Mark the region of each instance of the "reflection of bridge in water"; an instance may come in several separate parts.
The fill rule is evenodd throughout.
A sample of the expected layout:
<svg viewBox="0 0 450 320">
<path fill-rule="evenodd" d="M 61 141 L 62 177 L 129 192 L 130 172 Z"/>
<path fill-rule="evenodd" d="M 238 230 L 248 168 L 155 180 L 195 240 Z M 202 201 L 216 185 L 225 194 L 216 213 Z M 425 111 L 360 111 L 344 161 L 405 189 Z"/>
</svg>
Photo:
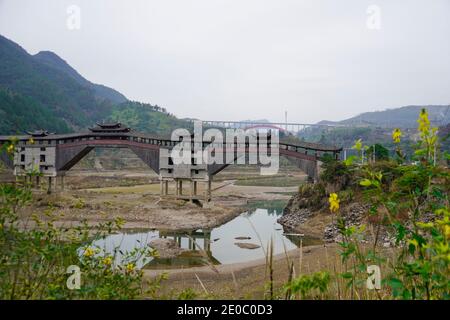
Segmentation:
<svg viewBox="0 0 450 320">
<path fill-rule="evenodd" d="M 317 179 L 319 158 L 326 153 L 338 158 L 342 148 L 330 147 L 317 144 L 303 142 L 295 144 L 281 142 L 277 143 L 271 141 L 270 135 L 266 141 L 257 139 L 255 148 L 246 141 L 244 143 L 234 140 L 234 143 L 211 144 L 211 141 L 200 141 L 202 151 L 213 145 L 215 154 L 222 154 L 222 163 L 197 163 L 194 154 L 191 155 L 191 164 L 175 164 L 169 152 L 181 142 L 137 132 L 118 123 L 111 124 L 99 124 L 87 132 L 66 134 L 52 134 L 46 131 L 30 132 L 26 135 L 14 137 L 10 136 L 0 136 L 0 146 L 13 138 L 17 140 L 14 158 L 10 159 L 6 152 L 0 153 L 0 159 L 8 166 L 14 169 L 14 174 L 25 179 L 29 179 L 32 184 L 39 186 L 41 177 L 45 177 L 47 181 L 48 192 L 55 190 L 58 183 L 63 190 L 65 174 L 94 148 L 128 148 L 132 151 L 155 172 L 160 176 L 160 196 L 168 196 L 168 182 L 175 182 L 175 197 L 183 199 L 203 199 L 208 202 L 211 198 L 211 182 L 214 175 L 218 173 L 236 160 L 238 154 L 243 154 L 247 158 L 252 154 L 257 154 L 259 162 L 259 151 L 275 148 L 280 155 L 290 158 L 312 179 Z M 202 183 L 206 185 L 203 195 L 198 194 L 197 183 Z M 227 150 L 235 155 L 232 162 L 226 156 Z M 183 188 L 183 181 L 191 186 L 187 193 Z M 32 170 L 40 174 L 32 177 L 27 173 Z"/>
<path fill-rule="evenodd" d="M 212 229 L 181 232 L 175 232 L 159 231 L 159 238 L 173 239 L 179 248 L 185 249 L 180 254 L 172 258 L 157 258 L 150 261 L 146 266 L 150 268 L 166 268 L 167 266 L 176 267 L 200 266 L 209 264 L 218 265 L 224 263 L 229 263 L 230 256 L 223 252 L 225 246 L 232 246 L 224 251 L 231 253 L 234 258 L 242 255 L 244 261 L 250 257 L 254 259 L 263 258 L 265 254 L 263 250 L 256 248 L 256 257 L 254 251 L 249 252 L 250 249 L 242 248 L 236 245 L 237 241 L 243 244 L 249 243 L 253 245 L 255 242 L 263 247 L 268 246 L 268 241 L 267 243 L 254 234 L 243 231 L 241 235 L 245 235 L 242 239 L 236 238 L 237 234 L 220 234 L 220 232 L 215 234 L 218 238 L 212 240 Z M 282 233 L 275 237 L 282 238 L 281 235 L 288 241 L 290 245 L 296 247 L 320 244 L 323 242 L 320 239 L 295 233 L 285 233 L 279 229 L 275 228 L 269 236 L 272 240 L 277 229 Z M 279 252 L 285 252 L 287 242 L 280 246 L 278 242 L 278 248 Z M 217 241 L 222 244 L 218 246 L 210 246 Z M 275 248 L 277 248 L 277 243 L 275 239 Z"/>
<path fill-rule="evenodd" d="M 187 239 L 188 243 L 188 250 L 196 250 L 196 248 L 200 248 L 202 250 L 206 252 L 211 252 L 211 229 L 200 230 L 185 232 L 177 232 L 161 231 L 159 232 L 160 238 L 165 238 L 163 239 L 171 238 L 178 244 L 181 249 L 182 239 Z M 202 245 L 198 244 L 198 239 L 202 240 Z"/>
<path fill-rule="evenodd" d="M 205 229 L 203 230 L 189 231 L 183 232 L 163 231 L 159 231 L 159 237 L 165 239 L 173 239 L 179 248 L 186 249 L 179 256 L 172 258 L 159 258 L 151 260 L 147 265 L 149 267 L 154 267 L 160 265 L 164 267 L 168 265 L 200 266 L 210 263 L 217 265 L 221 263 L 213 256 L 211 248 L 211 243 L 215 240 L 211 240 L 211 229 Z"/>
</svg>

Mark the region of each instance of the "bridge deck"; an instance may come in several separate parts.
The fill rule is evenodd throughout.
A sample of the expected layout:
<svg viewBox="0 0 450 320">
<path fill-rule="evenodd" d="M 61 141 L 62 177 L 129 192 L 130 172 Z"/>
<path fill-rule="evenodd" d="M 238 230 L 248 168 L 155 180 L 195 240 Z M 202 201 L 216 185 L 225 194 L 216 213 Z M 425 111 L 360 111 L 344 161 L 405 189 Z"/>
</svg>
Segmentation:
<svg viewBox="0 0 450 320">
<path fill-rule="evenodd" d="M 15 136 L 0 136 L 0 145 L 13 139 L 18 141 L 13 159 L 6 155 L 6 151 L 0 154 L 0 160 L 13 168 L 15 176 L 26 176 L 30 169 L 38 168 L 40 173 L 48 179 L 48 190 L 52 190 L 52 179 L 59 177 L 63 180 L 65 173 L 96 147 L 117 148 L 128 148 L 132 151 L 145 163 L 160 176 L 161 197 L 168 194 L 168 182 L 173 180 L 176 184 L 176 194 L 178 198 L 190 200 L 204 198 L 208 202 L 211 198 L 211 181 L 213 176 L 237 160 L 246 158 L 254 160 L 261 165 L 261 154 L 271 155 L 284 155 L 295 161 L 298 165 L 307 175 L 315 180 L 318 176 L 318 161 L 324 153 L 331 153 L 337 158 L 342 149 L 340 148 L 313 143 L 303 142 L 294 143 L 286 141 L 278 141 L 278 136 L 269 136 L 265 138 L 257 135 L 241 138 L 236 141 L 234 135 L 232 142 L 224 141 L 196 141 L 195 137 L 190 141 L 174 141 L 166 137 L 136 132 L 119 124 L 102 124 L 88 132 L 61 134 L 51 134 L 43 130 L 25 135 Z M 194 151 L 198 148 L 214 153 L 214 163 L 197 162 L 195 152 L 191 154 L 190 162 L 181 164 L 175 164 L 169 151 L 181 142 L 189 144 L 183 148 L 191 146 Z M 197 194 L 197 182 L 206 183 L 204 195 Z M 183 183 L 186 179 L 190 184 L 191 191 L 187 194 L 183 194 Z"/>
<path fill-rule="evenodd" d="M 119 133 L 99 133 L 87 132 L 63 134 L 51 134 L 46 136 L 38 137 L 30 135 L 10 136 L 0 136 L 0 144 L 1 144 L 12 139 L 17 139 L 18 141 L 25 142 L 32 138 L 39 144 L 39 141 L 45 142 L 52 141 L 56 141 L 58 145 L 67 143 L 82 142 L 91 140 L 106 139 L 126 140 L 144 144 L 149 144 L 170 147 L 175 146 L 179 141 L 172 141 L 169 137 L 165 137 L 153 135 L 131 131 L 133 132 Z M 334 153 L 341 152 L 342 149 L 335 146 L 327 146 L 315 143 L 303 142 L 294 143 L 279 141 L 280 149 L 292 149 L 296 150 L 301 149 L 322 152 L 330 152 Z M 209 145 L 211 142 L 203 141 L 204 146 Z M 94 143 L 98 145 L 100 143 Z"/>
</svg>

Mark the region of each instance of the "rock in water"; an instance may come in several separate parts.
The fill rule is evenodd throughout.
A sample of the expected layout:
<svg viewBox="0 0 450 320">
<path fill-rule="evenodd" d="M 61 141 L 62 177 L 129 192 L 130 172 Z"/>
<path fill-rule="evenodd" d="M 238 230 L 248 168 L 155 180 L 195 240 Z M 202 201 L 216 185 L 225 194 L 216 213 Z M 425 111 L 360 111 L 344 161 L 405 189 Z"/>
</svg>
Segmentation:
<svg viewBox="0 0 450 320">
<path fill-rule="evenodd" d="M 248 249 L 255 249 L 260 248 L 260 246 L 255 244 L 249 243 L 236 242 L 235 245 L 241 248 Z"/>
</svg>

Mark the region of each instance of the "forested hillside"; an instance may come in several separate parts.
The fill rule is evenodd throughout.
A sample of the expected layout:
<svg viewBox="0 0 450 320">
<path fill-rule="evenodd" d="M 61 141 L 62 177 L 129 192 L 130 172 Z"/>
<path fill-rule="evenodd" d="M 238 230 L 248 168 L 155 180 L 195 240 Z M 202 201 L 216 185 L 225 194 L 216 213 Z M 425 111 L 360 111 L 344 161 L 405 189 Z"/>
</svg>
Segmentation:
<svg viewBox="0 0 450 320">
<path fill-rule="evenodd" d="M 403 128 L 415 128 L 417 123 L 417 114 L 425 107 L 428 111 L 431 124 L 435 126 L 439 126 L 450 122 L 450 105 L 414 105 L 412 106 L 406 106 L 378 111 L 370 112 L 366 112 L 351 118 L 340 121 L 322 121 L 318 124 L 337 124 L 361 126 L 368 126 L 390 128 L 394 127 Z"/>
<path fill-rule="evenodd" d="M 49 112 L 55 116 L 65 121 L 70 129 L 76 129 L 84 127 L 90 124 L 94 121 L 100 120 L 109 114 L 112 104 L 109 100 L 101 100 L 96 97 L 93 89 L 80 83 L 62 71 L 40 62 L 15 43 L 3 37 L 0 37 L 0 87 L 21 95 L 26 97 L 39 104 Z M 26 127 L 36 125 L 41 127 L 41 123 L 34 121 L 29 123 L 25 123 Z M 26 128 L 10 128 L 10 130 L 21 130 Z"/>
<path fill-rule="evenodd" d="M 127 101 L 112 108 L 112 112 L 109 118 L 110 120 L 124 123 L 128 126 L 138 131 L 156 134 L 170 135 L 171 131 L 177 128 L 190 128 L 191 124 L 187 121 L 176 118 L 175 116 L 168 113 L 165 109 L 158 106 L 154 106 L 149 104 L 131 101 Z"/>
<path fill-rule="evenodd" d="M 0 134 L 22 134 L 26 130 L 35 130 L 44 128 L 50 131 L 57 132 L 68 132 L 69 128 L 65 121 L 57 116 L 56 116 L 47 108 L 32 98 L 21 95 L 10 90 L 0 88 Z"/>
<path fill-rule="evenodd" d="M 121 93 L 108 87 L 90 82 L 82 76 L 64 60 L 54 53 L 49 51 L 42 51 L 35 55 L 30 55 L 16 43 L 0 35 L 0 134 L 22 134 L 27 130 L 44 129 L 55 132 L 62 133 L 81 130 L 85 130 L 96 122 L 111 121 L 119 121 L 139 131 L 157 134 L 168 134 L 175 128 L 189 126 L 186 121 L 180 120 L 167 112 L 165 108 L 150 104 L 130 101 Z"/>
<path fill-rule="evenodd" d="M 394 153 L 395 147 L 391 136 L 394 128 L 400 128 L 402 132 L 402 137 L 401 146 L 407 154 L 411 154 L 412 150 L 411 145 L 420 138 L 417 134 L 417 116 L 424 107 L 427 110 L 430 122 L 432 126 L 439 128 L 438 134 L 441 139 L 440 149 L 449 151 L 450 145 L 447 131 L 450 120 L 450 105 L 430 105 L 428 106 L 407 106 L 379 111 L 363 113 L 354 117 L 340 121 L 322 121 L 318 124 L 344 125 L 343 126 L 310 128 L 304 132 L 300 133 L 299 137 L 308 141 L 319 142 L 324 144 L 340 146 L 346 148 L 351 148 L 357 139 L 361 139 L 367 145 L 381 144 Z"/>
</svg>

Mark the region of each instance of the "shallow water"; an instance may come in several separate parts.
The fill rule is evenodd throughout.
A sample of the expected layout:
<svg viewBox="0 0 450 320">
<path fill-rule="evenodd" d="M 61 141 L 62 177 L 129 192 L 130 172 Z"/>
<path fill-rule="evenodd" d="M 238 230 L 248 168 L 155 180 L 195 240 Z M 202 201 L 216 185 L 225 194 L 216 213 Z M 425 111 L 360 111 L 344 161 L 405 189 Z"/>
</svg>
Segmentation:
<svg viewBox="0 0 450 320">
<path fill-rule="evenodd" d="M 262 201 L 255 204 L 259 207 L 247 211 L 226 223 L 210 230 L 198 230 L 187 232 L 167 232 L 155 230 L 146 232 L 128 233 L 122 233 L 111 235 L 93 242 L 92 245 L 99 247 L 109 254 L 113 254 L 116 248 L 116 262 L 120 262 L 124 255 L 134 249 L 146 247 L 150 241 L 160 237 L 174 239 L 185 251 L 174 259 L 151 258 L 146 264 L 141 258 L 137 266 L 141 268 L 178 268 L 204 265 L 208 263 L 219 264 L 227 264 L 251 261 L 265 257 L 265 252 L 271 239 L 273 239 L 274 255 L 296 248 L 301 242 L 303 246 L 321 243 L 320 240 L 297 235 L 284 234 L 282 226 L 275 221 L 281 215 L 285 202 Z M 235 245 L 239 242 L 253 244 L 261 247 L 254 249 L 241 248 Z M 239 240 L 235 237 L 245 237 L 250 239 Z"/>
</svg>

